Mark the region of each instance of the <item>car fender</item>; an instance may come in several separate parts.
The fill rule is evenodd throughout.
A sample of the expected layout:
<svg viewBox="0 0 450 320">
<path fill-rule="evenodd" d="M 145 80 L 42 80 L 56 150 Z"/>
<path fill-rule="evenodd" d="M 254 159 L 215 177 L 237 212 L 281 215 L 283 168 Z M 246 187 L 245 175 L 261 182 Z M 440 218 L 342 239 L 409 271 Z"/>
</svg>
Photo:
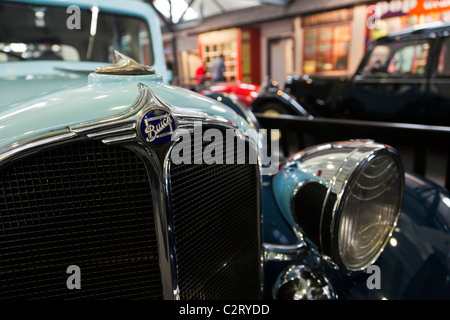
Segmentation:
<svg viewBox="0 0 450 320">
<path fill-rule="evenodd" d="M 450 299 L 450 193 L 445 189 L 423 177 L 406 171 L 403 203 L 397 224 L 388 243 L 379 257 L 372 265 L 377 267 L 380 284 L 377 288 L 370 285 L 373 268 L 368 268 L 364 270 L 351 272 L 341 269 L 324 256 L 316 255 L 314 243 L 300 231 L 301 238 L 310 250 L 301 249 L 303 253 L 298 255 L 299 259 L 284 263 L 284 267 L 308 264 L 312 259 L 316 261 L 312 267 L 317 274 L 325 275 L 334 291 L 338 299 Z M 288 172 L 282 168 L 279 173 L 277 182 L 272 181 L 273 194 L 278 207 L 279 213 L 286 217 L 282 212 L 290 209 L 290 200 L 296 186 L 300 182 L 314 177 L 305 176 L 305 172 L 290 169 Z M 293 246 L 291 229 L 298 229 L 295 222 L 285 218 L 285 225 L 291 225 L 289 247 Z M 266 230 L 267 236 L 278 231 Z M 269 265 L 273 269 L 275 264 Z"/>
<path fill-rule="evenodd" d="M 252 108 L 254 112 L 260 112 L 261 108 L 265 105 L 269 103 L 278 104 L 283 106 L 291 114 L 301 116 L 307 116 L 305 117 L 311 116 L 309 112 L 299 103 L 291 96 L 285 92 L 281 91 L 280 89 L 275 92 L 267 92 L 260 93 L 258 97 L 253 101 Z"/>
<path fill-rule="evenodd" d="M 340 271 L 332 275 L 335 288 L 339 288 L 339 296 L 344 299 L 377 299 L 390 300 L 407 299 L 450 299 L 450 197 L 448 191 L 420 176 L 407 172 L 405 176 L 405 197 L 398 222 L 389 242 L 380 256 L 374 263 L 379 269 L 379 288 L 370 288 L 369 284 L 372 272 L 365 271 L 348 275 Z"/>
</svg>

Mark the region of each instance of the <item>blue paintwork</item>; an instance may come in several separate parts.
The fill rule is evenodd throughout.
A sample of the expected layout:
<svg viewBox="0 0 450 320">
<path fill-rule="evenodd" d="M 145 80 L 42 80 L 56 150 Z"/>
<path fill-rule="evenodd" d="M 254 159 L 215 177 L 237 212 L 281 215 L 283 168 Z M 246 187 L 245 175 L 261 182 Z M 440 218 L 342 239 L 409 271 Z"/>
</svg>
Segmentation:
<svg viewBox="0 0 450 320">
<path fill-rule="evenodd" d="M 273 181 L 273 188 L 275 191 L 275 200 L 284 216 L 288 216 L 291 209 L 291 201 L 294 190 L 301 182 L 309 180 L 314 180 L 319 181 L 326 185 L 328 182 L 322 179 L 315 175 L 305 172 L 301 170 L 295 166 L 284 167 L 274 178 Z M 293 221 L 290 223 L 294 224 L 296 222 Z"/>
<path fill-rule="evenodd" d="M 263 212 L 264 219 L 263 230 L 263 234 L 264 242 L 267 243 L 281 245 L 293 245 L 298 243 L 298 238 L 295 234 L 292 226 L 288 224 L 280 210 L 280 208 L 277 204 L 274 196 L 272 180 L 272 176 L 263 176 L 262 190 Z"/>
<path fill-rule="evenodd" d="M 390 242 L 376 263 L 380 267 L 382 274 L 381 290 L 376 290 L 371 294 L 376 298 L 385 297 L 389 299 L 423 299 L 428 298 L 437 299 L 441 298 L 450 299 L 450 193 L 437 185 L 417 175 L 407 173 L 404 201 L 399 221 Z M 383 270 L 390 271 L 383 274 Z M 360 293 L 364 295 L 364 290 Z"/>
<path fill-rule="evenodd" d="M 223 104 L 199 94 L 184 89 L 166 85 L 159 74 L 138 76 L 115 76 L 92 73 L 88 74 L 62 70 L 92 70 L 103 64 L 82 62 L 78 63 L 38 61 L 34 62 L 17 62 L 0 64 L 0 93 L 2 97 L 0 104 L 0 149 L 19 141 L 42 135 L 52 131 L 94 120 L 109 117 L 125 111 L 132 107 L 139 95 L 139 83 L 146 85 L 168 103 L 173 106 L 181 106 L 185 109 L 190 109 L 194 112 L 203 112 L 224 118 L 238 125 L 246 131 L 250 131 L 249 125 L 245 120 Z"/>
</svg>

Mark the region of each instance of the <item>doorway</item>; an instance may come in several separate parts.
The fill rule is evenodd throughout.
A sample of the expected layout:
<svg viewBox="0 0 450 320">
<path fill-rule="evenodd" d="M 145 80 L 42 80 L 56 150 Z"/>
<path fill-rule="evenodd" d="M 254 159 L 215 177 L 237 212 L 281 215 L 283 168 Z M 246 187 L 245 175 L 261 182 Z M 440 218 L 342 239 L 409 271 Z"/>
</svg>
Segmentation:
<svg viewBox="0 0 450 320">
<path fill-rule="evenodd" d="M 283 87 L 286 80 L 286 77 L 294 72 L 294 41 L 293 37 L 281 37 L 275 38 L 268 39 L 268 74 L 271 80 L 275 80 Z"/>
</svg>

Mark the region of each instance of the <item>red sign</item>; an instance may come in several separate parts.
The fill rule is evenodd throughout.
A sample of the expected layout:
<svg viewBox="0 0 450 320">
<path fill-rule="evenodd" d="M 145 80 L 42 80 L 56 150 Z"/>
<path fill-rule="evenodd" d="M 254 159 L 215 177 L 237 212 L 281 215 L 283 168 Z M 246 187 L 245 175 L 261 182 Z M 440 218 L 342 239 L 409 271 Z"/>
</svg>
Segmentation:
<svg viewBox="0 0 450 320">
<path fill-rule="evenodd" d="M 426 14 L 432 12 L 439 11 L 443 11 L 450 10 L 450 1 L 446 0 L 416 0 L 417 2 L 417 6 L 408 12 L 408 14 L 412 14 L 419 15 Z"/>
<path fill-rule="evenodd" d="M 390 1 L 382 1 L 375 3 L 379 15 L 382 19 L 396 16 L 409 15 L 419 15 L 430 14 L 428 13 L 450 10 L 450 0 L 394 0 Z"/>
</svg>

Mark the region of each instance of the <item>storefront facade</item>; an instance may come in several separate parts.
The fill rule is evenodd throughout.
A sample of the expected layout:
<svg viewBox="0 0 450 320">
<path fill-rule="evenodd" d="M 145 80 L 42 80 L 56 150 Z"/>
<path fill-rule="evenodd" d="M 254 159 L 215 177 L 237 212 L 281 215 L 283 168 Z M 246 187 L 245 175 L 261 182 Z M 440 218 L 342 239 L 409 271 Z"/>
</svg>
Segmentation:
<svg viewBox="0 0 450 320">
<path fill-rule="evenodd" d="M 212 58 L 221 52 L 224 54 L 227 68 L 226 75 L 227 81 L 240 81 L 259 85 L 267 76 L 283 83 L 288 74 L 315 74 L 345 76 L 351 76 L 356 70 L 370 42 L 391 32 L 434 21 L 450 21 L 450 0 L 393 0 L 391 1 L 348 1 L 345 7 L 339 7 L 340 2 L 334 1 L 330 8 L 322 12 L 302 13 L 288 18 L 250 24 L 248 27 L 238 27 L 198 33 L 189 37 L 191 44 L 188 46 L 179 44 L 181 63 L 180 69 L 183 79 L 192 79 L 195 68 L 187 68 L 191 65 L 198 65 L 202 61 L 208 66 Z"/>
<path fill-rule="evenodd" d="M 303 68 L 303 73 L 314 73 L 328 71 L 338 71 L 347 70 L 351 36 L 351 22 L 353 19 L 353 8 L 349 9 L 342 9 L 304 17 L 301 22 L 304 33 L 303 41 L 304 45 Z"/>
<path fill-rule="evenodd" d="M 439 21 L 450 22 L 450 0 L 393 0 L 391 1 L 381 1 L 314 14 L 301 16 L 295 25 L 296 45 L 296 74 L 316 74 L 349 76 L 354 73 L 369 43 L 392 32 L 412 27 L 417 25 Z"/>
<path fill-rule="evenodd" d="M 294 30 L 296 47 L 295 74 L 317 74 L 346 76 L 352 74 L 356 69 L 361 58 L 364 53 L 366 34 L 365 27 L 367 6 L 362 5 L 298 17 L 294 23 Z"/>
</svg>

